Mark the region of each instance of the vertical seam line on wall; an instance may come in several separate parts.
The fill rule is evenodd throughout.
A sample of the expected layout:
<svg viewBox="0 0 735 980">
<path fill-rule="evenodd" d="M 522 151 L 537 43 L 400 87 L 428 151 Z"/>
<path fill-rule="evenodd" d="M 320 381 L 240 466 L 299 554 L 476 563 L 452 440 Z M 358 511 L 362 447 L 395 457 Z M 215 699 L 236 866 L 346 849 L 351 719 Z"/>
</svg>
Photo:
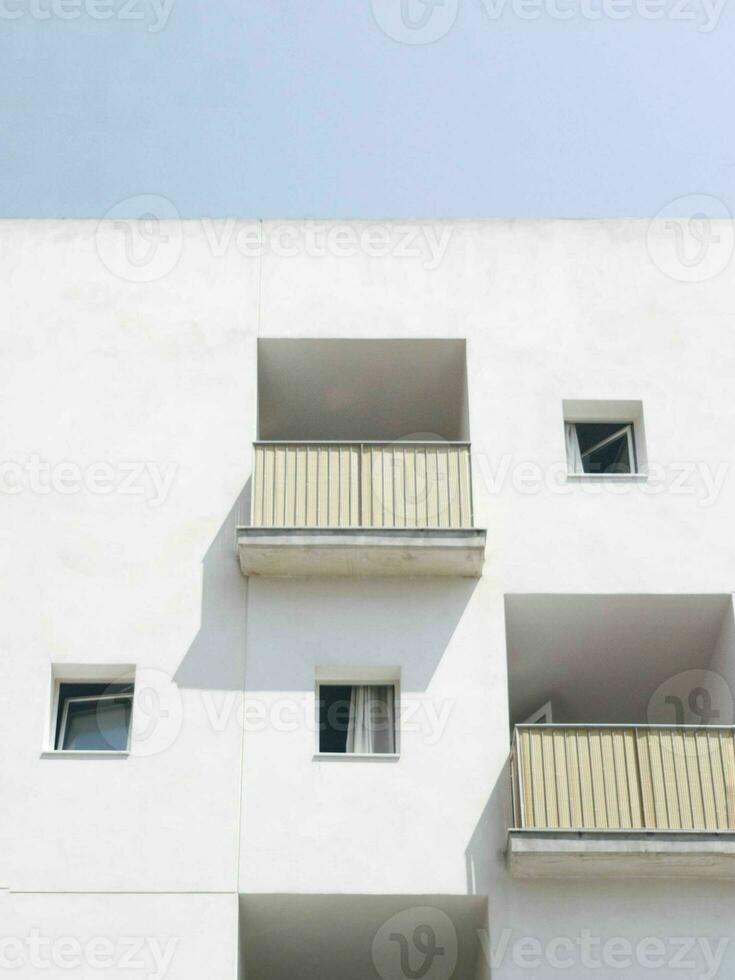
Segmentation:
<svg viewBox="0 0 735 980">
<path fill-rule="evenodd" d="M 241 736 L 239 780 L 237 782 L 238 797 L 237 804 L 236 849 L 234 883 L 234 892 L 236 897 L 238 917 L 237 945 L 237 961 L 239 967 L 239 893 L 241 865 L 244 777 L 245 729 L 244 718 L 246 683 L 246 669 L 249 632 L 249 605 L 250 597 L 249 580 L 245 579 L 245 614 L 246 618 L 245 641 L 242 653 L 243 672 L 241 680 L 241 710 L 243 719 Z M 260 250 L 258 260 L 256 318 L 256 371 L 257 369 L 257 339 L 261 338 L 262 322 L 262 288 L 264 221 L 260 218 L 258 224 Z M 259 422 L 259 400 L 256 374 L 256 437 L 260 437 Z M 263 492 L 265 492 L 265 468 L 263 478 Z"/>
<path fill-rule="evenodd" d="M 245 742 L 245 726 L 244 722 L 245 712 L 246 672 L 246 665 L 249 634 L 249 603 L 250 597 L 249 580 L 245 581 L 246 592 L 245 613 L 246 618 L 245 641 L 243 653 L 243 672 L 241 680 L 242 685 L 241 696 L 241 711 L 242 725 L 240 755 L 240 770 L 238 784 L 238 805 L 237 809 L 238 815 L 236 831 L 237 833 L 236 854 L 235 881 L 234 887 L 235 895 L 239 896 L 242 845 L 243 828 L 242 824 L 243 818 L 244 768 Z"/>
</svg>

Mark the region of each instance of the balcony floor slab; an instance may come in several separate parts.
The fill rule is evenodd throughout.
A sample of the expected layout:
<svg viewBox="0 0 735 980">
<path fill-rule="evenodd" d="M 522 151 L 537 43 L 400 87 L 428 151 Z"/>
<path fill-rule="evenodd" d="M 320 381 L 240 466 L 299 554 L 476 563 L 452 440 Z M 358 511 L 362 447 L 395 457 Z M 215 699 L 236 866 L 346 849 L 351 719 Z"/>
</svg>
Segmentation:
<svg viewBox="0 0 735 980">
<path fill-rule="evenodd" d="M 244 575 L 277 576 L 454 576 L 476 578 L 480 576 L 484 560 L 486 532 L 482 530 L 406 529 L 308 529 L 240 527 L 237 534 L 239 560 Z"/>
<path fill-rule="evenodd" d="M 735 832 L 666 832 L 628 831 L 617 832 L 595 831 L 556 831 L 510 830 L 508 838 L 507 858 L 512 877 L 523 879 L 601 877 L 628 878 L 705 878 L 728 879 L 735 878 Z"/>
</svg>

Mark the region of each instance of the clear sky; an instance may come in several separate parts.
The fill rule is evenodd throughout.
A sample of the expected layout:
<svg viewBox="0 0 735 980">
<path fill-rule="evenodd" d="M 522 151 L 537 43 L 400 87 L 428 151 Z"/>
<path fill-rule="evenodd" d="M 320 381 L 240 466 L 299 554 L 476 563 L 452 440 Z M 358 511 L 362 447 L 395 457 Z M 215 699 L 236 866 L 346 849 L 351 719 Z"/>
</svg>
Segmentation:
<svg viewBox="0 0 735 980">
<path fill-rule="evenodd" d="M 679 196 L 712 195 L 735 212 L 735 0 L 374 0 L 0 0 L 0 70 L 2 74 L 0 216 L 101 216 L 119 202 L 142 195 L 166 196 L 182 216 L 337 217 L 650 216 Z"/>
</svg>

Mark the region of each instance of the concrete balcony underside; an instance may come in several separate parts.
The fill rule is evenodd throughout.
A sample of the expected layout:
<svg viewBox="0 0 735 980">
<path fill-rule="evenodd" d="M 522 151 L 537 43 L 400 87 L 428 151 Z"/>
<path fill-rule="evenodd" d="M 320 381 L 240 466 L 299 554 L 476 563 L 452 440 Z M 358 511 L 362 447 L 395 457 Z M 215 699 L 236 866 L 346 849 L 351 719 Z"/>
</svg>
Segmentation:
<svg viewBox="0 0 735 980">
<path fill-rule="evenodd" d="M 634 831 L 616 832 L 594 831 L 556 831 L 510 830 L 508 840 L 507 859 L 512 876 L 520 879 L 601 877 L 620 878 L 696 878 L 735 879 L 735 832 L 656 832 Z"/>
<path fill-rule="evenodd" d="M 286 576 L 453 576 L 476 578 L 480 576 L 484 560 L 486 531 L 474 529 L 450 529 L 284 528 L 242 527 L 238 530 L 238 553 L 243 575 Z"/>
<path fill-rule="evenodd" d="M 484 958 L 478 935 L 487 925 L 487 897 L 476 895 L 422 894 L 250 894 L 240 895 L 240 923 L 243 973 L 247 980 L 407 980 L 411 976 L 428 980 L 474 980 L 481 975 Z M 409 962 L 404 964 L 400 942 L 408 943 Z"/>
</svg>

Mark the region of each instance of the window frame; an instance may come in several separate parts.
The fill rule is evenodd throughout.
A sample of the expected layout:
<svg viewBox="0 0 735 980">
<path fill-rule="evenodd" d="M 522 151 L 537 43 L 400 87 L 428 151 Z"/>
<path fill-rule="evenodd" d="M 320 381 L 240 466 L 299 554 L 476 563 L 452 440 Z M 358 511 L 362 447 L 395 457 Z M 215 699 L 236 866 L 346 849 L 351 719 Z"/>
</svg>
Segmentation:
<svg viewBox="0 0 735 980">
<path fill-rule="evenodd" d="M 401 754 L 400 701 L 401 696 L 400 677 L 374 677 L 352 676 L 348 673 L 342 674 L 335 673 L 334 676 L 318 676 L 315 681 L 315 743 L 313 760 L 361 760 L 365 761 L 376 760 L 394 761 L 399 759 Z M 320 692 L 322 686 L 347 686 L 351 687 L 368 686 L 391 686 L 394 691 L 394 728 L 395 752 L 383 753 L 327 752 L 320 749 L 320 707 L 321 699 Z"/>
<path fill-rule="evenodd" d="M 553 724 L 553 709 L 551 700 L 548 700 L 520 724 L 526 725 L 549 724 Z"/>
<path fill-rule="evenodd" d="M 103 759 L 108 758 L 126 759 L 130 754 L 131 750 L 137 687 L 136 682 L 136 665 L 132 663 L 109 664 L 51 663 L 50 668 L 48 709 L 45 713 L 44 732 L 40 755 L 44 759 L 70 757 Z M 128 685 L 133 689 L 128 692 L 116 692 L 109 696 L 116 698 L 129 697 L 131 701 L 131 708 L 127 747 L 123 749 L 69 749 L 57 748 L 57 729 L 59 734 L 58 744 L 63 744 L 60 713 L 64 711 L 64 705 L 61 701 L 61 687 L 67 684 L 82 685 Z M 83 695 L 78 697 L 90 697 L 98 701 L 105 694 Z"/>
<path fill-rule="evenodd" d="M 563 398 L 561 404 L 561 444 L 567 483 L 596 482 L 645 482 L 649 477 L 649 462 L 643 401 L 639 399 L 612 398 Z M 632 448 L 628 445 L 631 462 L 631 470 L 624 473 L 612 472 L 604 473 L 571 471 L 565 427 L 569 425 L 604 424 L 616 427 L 618 433 L 627 426 L 632 426 Z"/>
<path fill-rule="evenodd" d="M 132 692 L 126 693 L 69 696 L 63 702 L 63 707 L 57 704 L 56 720 L 58 724 L 58 709 L 62 707 L 62 715 L 59 729 L 58 744 L 54 751 L 61 752 L 106 753 L 125 754 L 129 753 L 131 741 L 134 694 L 134 688 Z M 87 749 L 77 750 L 64 748 L 69 710 L 69 705 L 90 702 L 119 701 L 130 700 L 130 720 L 128 726 L 126 745 L 125 749 Z M 58 696 L 60 698 L 61 681 L 58 685 Z"/>
<path fill-rule="evenodd" d="M 564 418 L 564 425 L 573 425 L 576 433 L 576 426 L 580 424 L 613 425 L 620 426 L 616 431 L 597 443 L 580 455 L 581 459 L 611 442 L 620 438 L 624 432 L 627 437 L 629 458 L 631 462 L 631 469 L 626 472 L 575 472 L 570 469 L 570 462 L 565 440 L 565 459 L 568 479 L 618 479 L 645 478 L 646 474 L 640 469 L 636 441 L 636 423 L 634 419 L 626 421 L 622 420 L 602 418 L 580 419 L 570 419 Z"/>
</svg>

